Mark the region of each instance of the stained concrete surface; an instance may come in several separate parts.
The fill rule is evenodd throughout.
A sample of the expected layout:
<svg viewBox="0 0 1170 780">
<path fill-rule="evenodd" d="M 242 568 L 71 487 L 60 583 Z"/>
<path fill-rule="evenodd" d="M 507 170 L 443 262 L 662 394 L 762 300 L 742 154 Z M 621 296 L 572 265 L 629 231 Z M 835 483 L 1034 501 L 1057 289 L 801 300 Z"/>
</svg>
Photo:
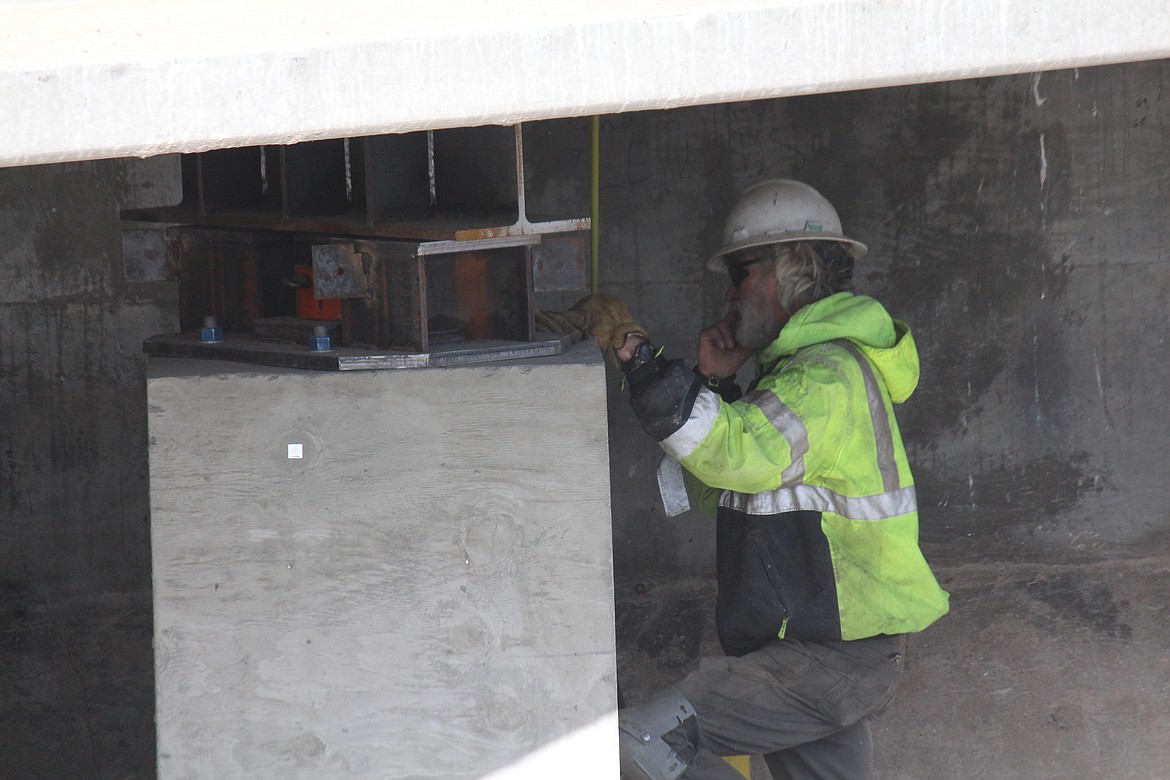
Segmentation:
<svg viewBox="0 0 1170 780">
<path fill-rule="evenodd" d="M 1170 762 L 1170 712 L 1170 655 L 1165 652 L 1169 608 L 1161 597 L 1170 585 L 1170 562 L 1163 557 L 1092 565 L 972 564 L 942 570 L 952 594 L 953 615 L 913 640 L 904 688 L 876 731 L 878 764 L 887 780 L 996 777 L 1008 780 L 1057 777 L 1078 780 L 1163 777 Z"/>
<path fill-rule="evenodd" d="M 172 329 L 178 318 L 173 283 L 130 284 L 124 279 L 117 208 L 164 204 L 178 196 L 175 160 L 118 161 L 0 170 L 0 366 L 0 778 L 93 778 L 123 780 L 154 777 L 154 706 L 144 366 L 140 343 L 145 336 Z"/>
<path fill-rule="evenodd" d="M 721 315 L 723 283 L 703 265 L 736 191 L 768 175 L 804 178 L 836 201 L 848 230 L 871 247 L 856 280 L 913 327 L 925 364 L 919 392 L 899 412 L 919 487 L 924 548 L 953 597 L 953 613 L 916 639 L 902 693 L 878 733 L 878 760 L 885 778 L 1072 777 L 1158 777 L 1164 775 L 1170 718 L 1164 683 L 1166 556 L 1170 508 L 1164 453 L 1170 300 L 1165 204 L 1170 198 L 1169 125 L 1162 99 L 1170 64 L 1158 62 L 607 117 L 602 120 L 601 289 L 625 296 L 640 319 L 674 356 L 693 357 L 696 330 Z M 174 327 L 174 288 L 164 283 L 126 284 L 114 208 L 175 196 L 177 167 L 157 159 L 0 170 L 0 580 L 0 735 L 6 733 L 0 777 L 57 777 L 91 764 L 91 777 L 152 777 L 149 587 L 141 338 Z M 680 675 L 714 644 L 710 629 L 712 524 L 700 515 L 663 518 L 653 476 L 659 451 L 641 435 L 613 376 L 609 412 L 620 683 L 628 701 Z"/>
<path fill-rule="evenodd" d="M 1164 207 L 1170 188 L 1163 86 L 1170 68 L 1159 62 L 603 118 L 602 215 L 603 290 L 621 295 L 668 353 L 694 359 L 697 329 L 722 315 L 725 280 L 704 271 L 735 193 L 761 178 L 791 176 L 811 182 L 837 205 L 848 233 L 870 245 L 855 275 L 858 291 L 874 295 L 913 327 L 924 365 L 918 393 L 898 410 L 918 486 L 923 547 L 952 598 L 952 613 L 915 640 L 903 693 L 878 732 L 878 764 L 886 778 L 1051 777 L 1160 777 L 1166 772 L 1170 710 L 1165 697 L 1165 544 L 1170 528 L 1170 488 L 1166 482 L 1164 388 L 1170 385 L 1170 264 Z M 660 453 L 638 433 L 623 396 L 613 393 L 611 408 L 620 680 L 628 701 L 687 672 L 701 652 L 716 652 L 709 620 L 713 525 L 695 512 L 668 520 L 661 512 L 653 475 Z"/>
<path fill-rule="evenodd" d="M 875 763 L 878 780 L 926 780 L 993 777 L 1014 780 L 1060 777 L 1069 780 L 1161 777 L 1170 762 L 1167 702 L 1170 697 L 1170 654 L 1164 652 L 1170 605 L 1150 596 L 1170 589 L 1170 562 L 1163 557 L 1095 565 L 971 564 L 940 568 L 940 578 L 952 595 L 952 614 L 910 641 L 904 680 L 892 706 L 875 724 Z M 719 654 L 712 617 L 716 591 L 708 578 L 661 581 L 648 580 L 622 584 L 617 589 L 619 666 L 626 701 L 639 701 L 695 667 L 699 654 Z M 753 779 L 768 778 L 766 766 L 753 760 Z"/>
<path fill-rule="evenodd" d="M 153 658 L 151 651 L 151 607 L 149 594 L 102 594 L 49 601 L 38 598 L 27 586 L 11 581 L 0 584 L 0 678 L 3 690 L 0 707 L 0 777 L 16 780 L 28 778 L 93 778 L 127 780 L 153 777 L 155 760 Z"/>
<path fill-rule="evenodd" d="M 603 120 L 602 219 L 603 288 L 627 298 L 639 318 L 672 354 L 693 358 L 698 327 L 722 316 L 725 279 L 706 271 L 702 261 L 717 248 L 723 219 L 739 190 L 765 177 L 794 176 L 815 185 L 837 205 L 848 232 L 868 244 L 871 252 L 857 267 L 857 291 L 875 295 L 913 328 L 924 364 L 918 392 L 898 410 L 924 506 L 922 532 L 934 560 L 1086 559 L 1142 554 L 1165 538 L 1170 495 L 1164 476 L 1162 388 L 1170 384 L 1170 363 L 1164 360 L 1170 326 L 1170 278 L 1163 204 L 1170 186 L 1164 148 L 1170 136 L 1160 99 L 1167 64 L 1143 64 L 618 116 Z M 695 514 L 668 522 L 660 516 L 652 478 L 657 448 L 622 432 L 629 446 L 615 447 L 614 492 L 623 496 L 614 538 L 632 571 L 647 566 L 698 571 L 710 565 L 709 525 Z M 614 399 L 615 430 L 626 431 L 633 416 Z M 648 558 L 646 547 L 669 552 Z"/>
</svg>

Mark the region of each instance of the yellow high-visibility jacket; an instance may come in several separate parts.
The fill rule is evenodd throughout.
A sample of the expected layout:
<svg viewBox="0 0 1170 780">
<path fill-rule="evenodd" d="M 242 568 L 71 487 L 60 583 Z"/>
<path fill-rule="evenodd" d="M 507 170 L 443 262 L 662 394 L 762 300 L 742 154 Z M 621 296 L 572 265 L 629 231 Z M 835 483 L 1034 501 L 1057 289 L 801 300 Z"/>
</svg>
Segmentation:
<svg viewBox="0 0 1170 780">
<path fill-rule="evenodd" d="M 800 309 L 785 326 L 774 343 L 756 355 L 762 373 L 746 395 L 730 404 L 706 387 L 692 388 L 674 418 L 682 423 L 660 442 L 663 449 L 702 485 L 699 506 L 717 514 L 718 624 L 721 641 L 729 655 L 750 652 L 770 639 L 843 640 L 920 631 L 948 612 L 948 594 L 939 586 L 919 548 L 916 491 L 892 405 L 911 395 L 919 378 L 919 356 L 907 325 L 894 320 L 875 299 L 841 292 Z"/>
</svg>

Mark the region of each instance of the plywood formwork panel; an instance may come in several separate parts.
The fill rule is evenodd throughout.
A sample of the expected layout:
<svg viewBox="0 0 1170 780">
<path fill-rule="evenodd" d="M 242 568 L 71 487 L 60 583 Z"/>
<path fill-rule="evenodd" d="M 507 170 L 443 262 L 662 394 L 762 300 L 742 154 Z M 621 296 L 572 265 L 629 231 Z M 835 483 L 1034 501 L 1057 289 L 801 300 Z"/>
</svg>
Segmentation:
<svg viewBox="0 0 1170 780">
<path fill-rule="evenodd" d="M 159 766 L 159 778 L 327 778 L 331 777 L 468 778 L 530 775 L 540 756 L 588 762 L 591 777 L 617 777 L 615 649 L 604 368 L 590 347 L 563 357 L 525 364 L 345 374 L 260 368 L 213 361 L 152 360 L 148 383 Z"/>
</svg>

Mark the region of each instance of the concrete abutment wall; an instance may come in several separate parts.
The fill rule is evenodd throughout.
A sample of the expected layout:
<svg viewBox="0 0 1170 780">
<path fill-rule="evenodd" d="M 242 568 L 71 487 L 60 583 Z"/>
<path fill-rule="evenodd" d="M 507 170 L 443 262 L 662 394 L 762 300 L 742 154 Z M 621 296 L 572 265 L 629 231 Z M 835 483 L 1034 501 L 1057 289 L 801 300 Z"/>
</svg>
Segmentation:
<svg viewBox="0 0 1170 780">
<path fill-rule="evenodd" d="M 1169 125 L 1163 94 L 1170 63 L 1154 62 L 757 102 L 607 116 L 602 119 L 601 289 L 621 295 L 670 353 L 693 359 L 697 330 L 721 315 L 723 283 L 704 268 L 736 191 L 763 177 L 791 176 L 809 181 L 835 202 L 850 233 L 871 246 L 856 283 L 912 325 L 925 365 L 919 392 L 899 413 L 919 485 L 925 549 L 953 596 L 953 613 L 915 641 L 904 691 L 879 728 L 878 759 L 884 778 L 1160 776 L 1167 762 L 1166 601 L 1170 507 L 1163 442 L 1170 422 L 1163 400 L 1169 381 L 1170 275 L 1165 205 L 1170 200 Z M 178 167 L 173 158 L 0 169 L 0 455 L 0 675 L 10 683 L 0 713 L 0 748 L 15 776 L 151 777 L 154 769 L 142 336 L 174 329 L 176 301 L 170 282 L 127 283 L 115 209 L 177 201 Z M 618 607 L 619 678 L 630 701 L 677 677 L 715 644 L 709 621 L 712 526 L 699 515 L 663 518 L 652 473 L 658 458 L 615 389 L 610 398 L 611 472 Z"/>
<path fill-rule="evenodd" d="M 1170 502 L 1164 441 L 1169 422 L 1163 398 L 1170 381 L 1170 233 L 1166 211 L 1170 174 L 1166 151 L 1170 136 L 1163 90 L 1170 66 L 1158 62 L 609 117 L 603 120 L 602 209 L 602 288 L 627 298 L 638 317 L 672 353 L 694 359 L 697 329 L 721 316 L 726 280 L 704 270 L 736 192 L 762 178 L 790 176 L 808 181 L 835 202 L 848 234 L 870 245 L 856 270 L 856 289 L 878 298 L 912 327 L 924 364 L 919 390 L 898 412 L 918 484 L 924 549 L 952 597 L 952 613 L 914 641 L 904 690 L 882 724 L 877 750 L 883 778 L 1159 777 L 1170 757 L 1165 624 Z M 682 675 L 702 652 L 718 652 L 710 622 L 713 527 L 702 515 L 663 518 L 653 475 L 660 453 L 639 434 L 623 397 L 613 397 L 613 478 L 622 683 L 628 700 Z"/>
</svg>

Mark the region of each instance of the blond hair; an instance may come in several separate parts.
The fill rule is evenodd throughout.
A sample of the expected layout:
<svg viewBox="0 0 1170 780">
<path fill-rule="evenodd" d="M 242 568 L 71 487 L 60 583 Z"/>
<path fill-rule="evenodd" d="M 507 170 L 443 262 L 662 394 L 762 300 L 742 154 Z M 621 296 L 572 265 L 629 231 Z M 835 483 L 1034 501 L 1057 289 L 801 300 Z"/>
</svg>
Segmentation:
<svg viewBox="0 0 1170 780">
<path fill-rule="evenodd" d="M 849 254 L 847 245 L 838 242 L 824 241 L 800 241 L 776 245 L 774 270 L 779 286 L 781 304 L 785 310 L 791 312 L 836 293 L 852 289 L 853 257 Z"/>
</svg>

